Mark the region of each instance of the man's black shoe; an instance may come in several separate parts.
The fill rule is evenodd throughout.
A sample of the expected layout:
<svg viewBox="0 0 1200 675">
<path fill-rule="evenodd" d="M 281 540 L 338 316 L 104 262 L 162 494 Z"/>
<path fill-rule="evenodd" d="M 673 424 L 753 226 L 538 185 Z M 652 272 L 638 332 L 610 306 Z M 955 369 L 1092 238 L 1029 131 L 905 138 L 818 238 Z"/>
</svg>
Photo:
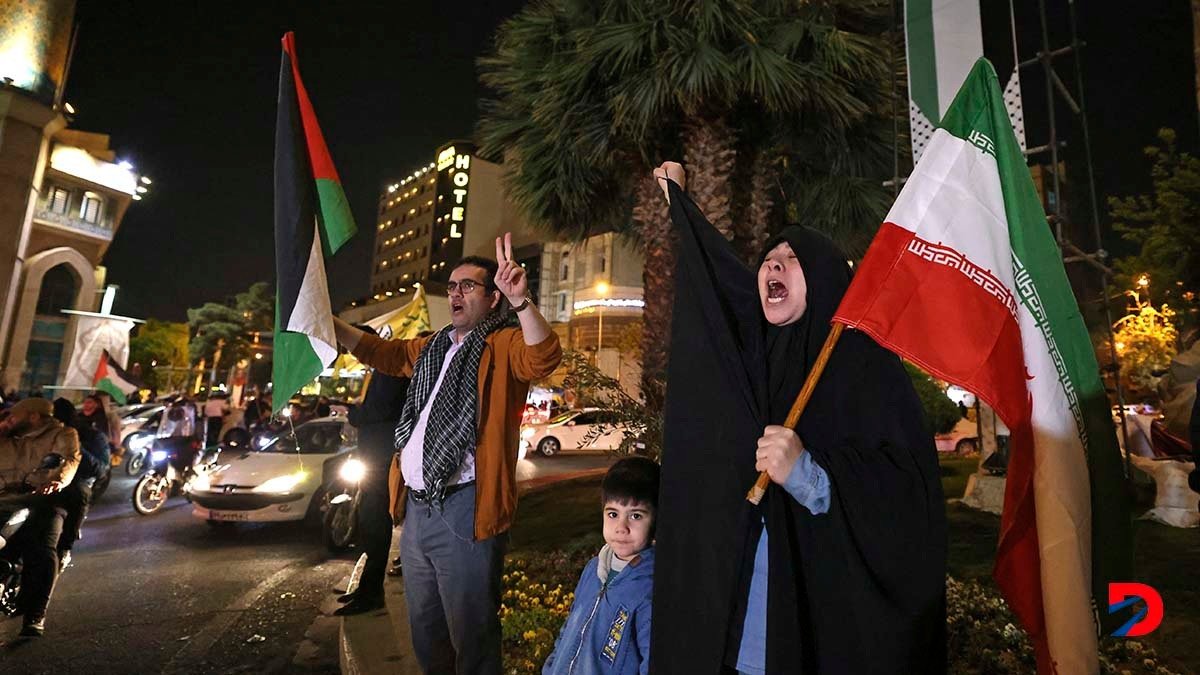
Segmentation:
<svg viewBox="0 0 1200 675">
<path fill-rule="evenodd" d="M 357 596 L 355 591 L 350 592 L 339 595 L 336 599 L 337 603 L 345 604 L 349 603 L 354 600 Z"/>
<path fill-rule="evenodd" d="M 402 563 L 401 556 L 397 556 L 392 562 L 392 566 L 399 567 Z"/>
<path fill-rule="evenodd" d="M 344 616 L 355 615 L 385 608 L 386 604 L 383 595 L 373 595 L 356 597 L 333 613 L 337 616 Z"/>
<path fill-rule="evenodd" d="M 19 634 L 20 637 L 42 637 L 45 631 L 45 617 L 34 620 L 26 619 L 23 624 L 22 629 Z"/>
<path fill-rule="evenodd" d="M 397 562 L 391 567 L 387 570 L 386 575 L 394 577 L 402 577 L 402 566 Z"/>
</svg>

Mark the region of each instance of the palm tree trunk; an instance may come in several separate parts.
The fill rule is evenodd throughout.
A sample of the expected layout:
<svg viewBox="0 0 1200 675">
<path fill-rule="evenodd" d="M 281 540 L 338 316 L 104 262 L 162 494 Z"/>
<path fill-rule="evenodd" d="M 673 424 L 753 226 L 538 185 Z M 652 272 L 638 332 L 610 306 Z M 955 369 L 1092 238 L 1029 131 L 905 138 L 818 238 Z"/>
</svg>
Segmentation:
<svg viewBox="0 0 1200 675">
<path fill-rule="evenodd" d="M 760 150 L 753 156 L 749 186 L 749 197 L 744 214 L 736 228 L 737 236 L 735 241 L 744 260 L 753 265 L 771 235 L 772 213 L 774 208 L 778 184 L 775 165 L 771 159 L 772 154 L 768 151 Z"/>
<path fill-rule="evenodd" d="M 683 132 L 684 164 L 687 174 L 687 189 L 701 211 L 716 228 L 728 239 L 732 240 L 734 232 L 733 211 L 733 181 L 737 155 L 735 133 L 725 119 L 694 118 L 685 125 Z"/>
<path fill-rule="evenodd" d="M 642 180 L 636 184 L 632 217 L 641 235 L 644 250 L 643 287 L 644 300 L 642 342 L 642 391 L 648 403 L 662 401 L 667 365 L 674 289 L 675 245 L 666 202 L 660 189 L 653 180 Z"/>
</svg>

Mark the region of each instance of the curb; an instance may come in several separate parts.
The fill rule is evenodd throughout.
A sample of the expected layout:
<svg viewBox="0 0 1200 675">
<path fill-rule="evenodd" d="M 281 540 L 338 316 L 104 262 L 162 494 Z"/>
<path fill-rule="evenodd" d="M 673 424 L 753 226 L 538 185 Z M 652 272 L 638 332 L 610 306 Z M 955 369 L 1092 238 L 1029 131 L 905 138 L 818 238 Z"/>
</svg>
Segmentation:
<svg viewBox="0 0 1200 675">
<path fill-rule="evenodd" d="M 385 580 L 386 609 L 365 614 L 341 618 L 338 640 L 340 671 L 345 675 L 374 675 L 384 673 L 396 675 L 421 675 L 420 667 L 410 649 L 411 640 L 403 582 L 388 576 Z M 526 480 L 518 484 L 518 495 L 523 496 L 555 484 L 600 476 L 607 472 L 608 468 L 597 468 Z M 347 589 L 355 587 L 366 557 L 361 555 L 347 582 Z M 399 555 L 400 528 L 394 531 L 389 559 L 393 559 Z"/>
</svg>

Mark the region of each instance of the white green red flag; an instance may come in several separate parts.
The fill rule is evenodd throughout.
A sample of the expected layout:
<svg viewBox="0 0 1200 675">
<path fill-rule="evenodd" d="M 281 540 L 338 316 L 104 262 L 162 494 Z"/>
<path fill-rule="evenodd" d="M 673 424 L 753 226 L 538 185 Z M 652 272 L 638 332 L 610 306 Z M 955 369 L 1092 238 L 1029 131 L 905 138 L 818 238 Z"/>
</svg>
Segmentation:
<svg viewBox="0 0 1200 675">
<path fill-rule="evenodd" d="M 125 373 L 112 358 L 107 351 L 102 351 L 92 381 L 93 387 L 97 390 L 109 393 L 118 404 L 123 405 L 127 404 L 127 396 L 132 394 L 140 388 L 140 382 Z"/>
<path fill-rule="evenodd" d="M 1011 431 L 1006 493 L 994 576 L 1009 604 L 1035 643 L 1039 673 L 1098 673 L 1097 608 L 1107 608 L 1107 583 L 1130 579 L 1131 544 L 1120 459 L 1110 409 L 1089 337 L 1003 102 L 996 74 L 988 61 L 980 57 L 975 64 L 862 261 L 835 318 L 941 378 L 969 389 L 994 408 Z"/>
<path fill-rule="evenodd" d="M 335 360 L 337 351 L 323 255 L 333 255 L 356 231 L 348 203 L 299 73 L 293 33 L 284 35 L 280 77 L 275 146 L 275 233 L 277 288 L 273 358 L 274 411 L 286 406 L 291 395 L 312 380 Z"/>
</svg>

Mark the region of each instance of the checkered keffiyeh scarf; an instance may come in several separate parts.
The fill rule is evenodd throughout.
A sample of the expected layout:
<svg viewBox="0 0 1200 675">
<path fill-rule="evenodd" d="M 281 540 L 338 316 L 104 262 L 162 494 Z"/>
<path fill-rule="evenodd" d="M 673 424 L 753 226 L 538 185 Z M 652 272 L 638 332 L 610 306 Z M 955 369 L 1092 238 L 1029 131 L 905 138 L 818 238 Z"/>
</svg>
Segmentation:
<svg viewBox="0 0 1200 675">
<path fill-rule="evenodd" d="M 422 468 L 426 492 L 433 503 L 439 504 L 445 499 L 446 482 L 461 465 L 467 452 L 474 452 L 476 442 L 477 376 L 486 337 L 505 324 L 506 316 L 498 311 L 489 315 L 467 335 L 462 345 L 452 359 L 431 408 L 424 435 Z M 415 365 L 400 421 L 395 431 L 395 448 L 401 451 L 408 442 L 420 414 L 427 403 L 452 343 L 451 333 L 454 329 L 451 324 L 439 331 L 424 347 Z"/>
</svg>

